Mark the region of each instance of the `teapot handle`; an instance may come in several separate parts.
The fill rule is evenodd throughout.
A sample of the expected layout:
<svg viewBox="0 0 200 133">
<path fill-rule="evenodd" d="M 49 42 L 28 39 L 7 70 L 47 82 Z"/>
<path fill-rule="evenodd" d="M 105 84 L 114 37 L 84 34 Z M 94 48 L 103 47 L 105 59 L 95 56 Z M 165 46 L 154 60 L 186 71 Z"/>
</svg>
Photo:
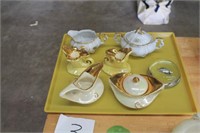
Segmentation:
<svg viewBox="0 0 200 133">
<path fill-rule="evenodd" d="M 158 37 L 156 38 L 157 44 L 156 45 L 156 49 L 159 49 L 163 47 L 164 45 L 164 43 L 163 38 Z M 158 47 L 157 45 L 158 43 Z"/>
<path fill-rule="evenodd" d="M 105 43 L 105 42 L 108 38 L 109 37 L 105 34 L 99 33 L 98 36 L 100 39 L 102 44 Z"/>
<path fill-rule="evenodd" d="M 118 44 L 120 44 L 122 35 L 119 33 L 115 33 L 114 38 L 115 42 Z"/>
</svg>

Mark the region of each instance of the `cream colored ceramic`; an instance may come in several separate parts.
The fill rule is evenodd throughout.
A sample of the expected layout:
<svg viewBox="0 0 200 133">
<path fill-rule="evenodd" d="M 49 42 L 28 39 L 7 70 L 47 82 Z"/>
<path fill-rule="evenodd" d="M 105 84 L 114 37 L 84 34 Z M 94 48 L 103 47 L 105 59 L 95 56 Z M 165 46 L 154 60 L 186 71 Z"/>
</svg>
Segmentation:
<svg viewBox="0 0 200 133">
<path fill-rule="evenodd" d="M 69 85 L 63 89 L 60 93 L 60 97 L 68 100 L 74 102 L 82 104 L 89 104 L 94 102 L 100 98 L 103 93 L 104 89 L 104 86 L 102 81 L 98 76 L 103 66 L 103 64 L 102 63 L 99 63 L 92 65 L 85 70 L 82 74 Z"/>
<path fill-rule="evenodd" d="M 92 64 L 94 63 L 94 61 L 90 56 L 87 51 L 86 51 L 83 49 L 79 50 L 76 48 L 69 47 L 65 45 L 63 47 L 63 53 L 65 54 L 67 61 L 67 71 L 71 74 L 75 75 L 79 75 L 88 67 Z"/>
<path fill-rule="evenodd" d="M 131 48 L 132 50 L 132 55 L 135 56 L 140 57 L 144 57 L 148 54 L 151 53 L 156 50 L 159 49 L 164 46 L 164 43 L 162 39 L 160 38 L 154 39 L 151 35 L 144 31 L 139 28 L 136 30 L 128 32 L 123 36 L 120 34 L 116 34 L 114 38 L 116 41 L 116 42 L 120 44 L 122 48 Z"/>
<path fill-rule="evenodd" d="M 164 85 L 161 82 L 154 78 L 150 76 L 137 74 L 125 73 L 120 73 L 110 77 L 109 82 L 110 85 L 115 96 L 120 103 L 125 106 L 130 108 L 137 109 L 143 108 L 149 106 L 155 99 L 161 91 L 162 90 L 164 89 Z"/>
<path fill-rule="evenodd" d="M 200 113 L 196 114 L 190 119 L 185 120 L 180 123 L 173 129 L 172 133 L 199 133 L 200 131 Z"/>
<path fill-rule="evenodd" d="M 104 59 L 104 64 L 103 71 L 108 74 L 111 75 L 123 72 L 130 72 L 131 70 L 131 68 L 127 61 L 128 61 L 128 58 L 132 51 L 131 52 L 131 48 L 122 48 L 118 50 L 114 48 L 106 50 L 106 57 Z"/>
<path fill-rule="evenodd" d="M 83 29 L 85 30 L 75 31 L 77 30 L 72 30 L 68 31 L 68 33 L 67 34 L 72 38 L 71 43 L 72 46 L 77 48 L 80 49 L 84 48 L 88 53 L 94 53 L 97 48 L 101 45 L 107 40 L 107 36 L 105 34 L 104 37 L 102 39 L 99 37 L 97 35 L 95 31 L 88 29 Z"/>
</svg>

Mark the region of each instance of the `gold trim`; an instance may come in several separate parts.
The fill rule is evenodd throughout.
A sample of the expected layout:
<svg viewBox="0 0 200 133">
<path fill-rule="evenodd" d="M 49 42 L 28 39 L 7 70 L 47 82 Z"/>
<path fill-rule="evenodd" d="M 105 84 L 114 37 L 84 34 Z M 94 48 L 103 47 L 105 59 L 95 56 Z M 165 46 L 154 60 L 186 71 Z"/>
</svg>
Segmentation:
<svg viewBox="0 0 200 133">
<path fill-rule="evenodd" d="M 77 60 L 84 56 L 89 56 L 89 53 L 83 48 L 80 49 L 80 50 L 74 47 L 70 47 L 66 45 L 63 45 L 62 48 L 62 50 L 68 60 Z M 70 56 L 72 52 L 78 52 L 79 54 L 79 56 L 75 58 L 71 58 L 71 56 Z"/>
<path fill-rule="evenodd" d="M 116 48 L 113 48 L 106 50 L 106 53 L 107 57 L 104 57 L 109 60 L 109 58 L 114 58 L 115 60 L 120 62 L 124 60 L 128 55 L 132 53 L 132 49 L 130 48 L 122 48 L 118 50 Z M 115 55 L 119 52 L 121 52 L 125 54 L 125 56 L 121 59 L 116 58 Z"/>
<path fill-rule="evenodd" d="M 87 90 L 91 88 L 93 86 L 97 79 L 100 73 L 102 68 L 103 68 L 103 63 L 97 63 L 95 64 L 94 64 L 85 69 L 75 81 L 73 83 L 75 86 L 82 90 Z M 78 79 L 80 76 L 81 78 L 81 75 L 85 72 L 86 72 L 90 74 L 95 77 L 95 79 L 93 83 L 92 82 L 91 86 L 86 89 L 83 89 L 76 85 L 75 83 Z"/>
<path fill-rule="evenodd" d="M 141 80 L 137 77 L 134 77 L 132 81 L 135 83 L 137 83 Z"/>
</svg>

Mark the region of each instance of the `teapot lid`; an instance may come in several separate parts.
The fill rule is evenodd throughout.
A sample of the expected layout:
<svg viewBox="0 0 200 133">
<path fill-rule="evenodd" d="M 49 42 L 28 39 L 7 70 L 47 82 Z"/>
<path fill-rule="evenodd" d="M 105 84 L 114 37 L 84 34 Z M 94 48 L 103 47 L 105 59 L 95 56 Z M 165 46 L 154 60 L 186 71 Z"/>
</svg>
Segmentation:
<svg viewBox="0 0 200 133">
<path fill-rule="evenodd" d="M 131 95 L 138 95 L 136 96 L 144 94 L 147 91 L 148 87 L 148 83 L 144 77 L 138 74 L 133 74 L 131 75 L 126 77 L 123 82 L 123 86 L 125 91 Z"/>
<path fill-rule="evenodd" d="M 142 30 L 140 29 L 142 28 L 137 28 L 139 29 L 129 32 L 128 31 L 125 35 L 125 38 L 127 42 L 135 45 L 144 45 L 152 41 L 152 36 L 146 32 Z"/>
</svg>

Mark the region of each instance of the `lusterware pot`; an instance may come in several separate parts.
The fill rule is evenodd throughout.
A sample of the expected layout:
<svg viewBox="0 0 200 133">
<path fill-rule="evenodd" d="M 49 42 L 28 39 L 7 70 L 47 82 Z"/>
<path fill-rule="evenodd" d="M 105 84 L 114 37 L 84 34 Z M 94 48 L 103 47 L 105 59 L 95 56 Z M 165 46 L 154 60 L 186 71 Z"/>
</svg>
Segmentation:
<svg viewBox="0 0 200 133">
<path fill-rule="evenodd" d="M 160 92 L 164 89 L 164 85 L 159 81 L 153 77 L 146 75 L 137 74 L 127 73 L 121 73 L 114 75 L 109 78 L 109 82 L 112 90 L 113 91 L 115 96 L 120 103 L 125 106 L 130 108 L 137 109 L 143 108 L 148 106 L 153 102 Z"/>
</svg>

